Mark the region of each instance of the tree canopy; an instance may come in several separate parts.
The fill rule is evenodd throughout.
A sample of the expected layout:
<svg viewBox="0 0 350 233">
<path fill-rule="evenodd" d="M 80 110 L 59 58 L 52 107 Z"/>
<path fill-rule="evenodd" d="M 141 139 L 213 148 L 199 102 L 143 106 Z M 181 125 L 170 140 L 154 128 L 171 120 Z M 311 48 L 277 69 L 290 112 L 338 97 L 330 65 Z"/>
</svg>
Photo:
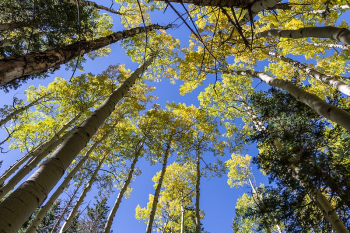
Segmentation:
<svg viewBox="0 0 350 233">
<path fill-rule="evenodd" d="M 146 232 L 199 232 L 232 230 L 236 232 L 350 232 L 350 195 L 349 158 L 350 122 L 349 79 L 350 31 L 348 25 L 350 2 L 346 0 L 246 0 L 217 1 L 199 0 L 111 1 L 63 0 L 33 1 L 5 0 L 0 3 L 0 86 L 2 93 L 0 112 L 0 166 L 0 232 L 111 232 L 118 229 L 123 212 L 131 212 L 135 222 L 146 223 Z M 218 203 L 215 209 L 209 205 L 222 198 L 231 209 L 229 222 L 221 229 L 212 216 L 228 215 Z M 227 175 L 231 189 L 218 185 Z M 133 198 L 139 203 L 130 205 Z"/>
</svg>

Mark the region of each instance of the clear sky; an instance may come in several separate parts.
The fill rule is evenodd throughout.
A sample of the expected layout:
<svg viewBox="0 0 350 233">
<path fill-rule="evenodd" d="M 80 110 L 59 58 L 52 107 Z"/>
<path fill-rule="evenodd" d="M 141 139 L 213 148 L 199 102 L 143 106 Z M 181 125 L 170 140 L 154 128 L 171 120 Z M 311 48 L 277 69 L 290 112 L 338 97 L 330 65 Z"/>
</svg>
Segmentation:
<svg viewBox="0 0 350 233">
<path fill-rule="evenodd" d="M 249 192 L 247 188 L 231 189 L 227 184 L 227 176 L 220 178 L 203 178 L 201 182 L 201 208 L 205 213 L 205 217 L 202 222 L 205 230 L 212 233 L 220 232 L 218 233 L 232 232 L 231 225 L 234 215 L 234 210 L 237 198 L 244 192 Z M 145 207 L 148 201 L 148 195 L 154 193 L 153 183 L 151 179 L 161 168 L 160 164 L 150 167 L 149 163 L 141 159 L 138 164 L 143 173 L 131 185 L 133 190 L 129 199 L 123 201 L 115 217 L 112 229 L 114 233 L 145 232 L 146 225 L 135 219 L 135 208 L 139 203 L 141 207 Z M 157 83 L 149 84 L 156 87 L 156 91 L 151 94 L 160 97 L 156 102 L 164 108 L 166 101 L 180 103 L 192 104 L 199 106 L 197 98 L 199 92 L 205 88 L 210 83 L 214 83 L 215 78 L 210 78 L 205 81 L 203 86 L 193 92 L 182 97 L 179 93 L 179 87 L 180 83 L 173 85 L 167 80 Z M 97 74 L 102 72 L 110 65 L 121 63 L 125 63 L 127 68 L 132 70 L 136 68 L 139 64 L 132 63 L 130 59 L 125 55 L 125 51 L 121 48 L 119 42 L 110 46 L 112 51 L 110 55 L 102 58 L 97 58 L 92 61 L 88 59 L 84 65 L 85 71 Z M 15 94 L 19 98 L 24 97 L 24 90 L 30 85 L 46 85 L 53 81 L 54 77 L 61 76 L 68 80 L 71 76 L 73 72 L 64 70 L 64 65 L 63 67 L 45 80 L 29 80 L 27 84 L 15 91 L 8 93 L 0 93 L 0 105 L 11 103 L 12 98 Z M 181 40 L 181 46 L 187 46 L 190 32 L 188 28 L 184 25 L 177 29 L 166 32 Z M 6 154 L 0 154 L 0 160 L 4 160 L 0 173 L 3 173 L 14 161 L 23 155 L 18 151 L 12 151 Z M 176 17 L 172 10 L 168 9 L 166 14 L 157 13 L 153 15 L 152 20 L 156 23 L 164 25 L 174 21 Z M 254 168 L 254 173 L 257 180 L 257 184 L 262 183 L 268 184 L 267 179 Z M 118 31 L 123 29 L 118 18 L 113 16 L 115 25 L 113 29 Z M 112 206 L 118 194 L 117 190 L 108 201 L 108 205 Z M 252 146 L 248 153 L 252 156 L 257 155 L 257 150 Z M 109 6 L 110 2 L 100 0 L 96 3 Z M 222 160 L 229 160 L 231 155 L 228 152 Z M 97 193 L 93 191 L 89 193 L 89 199 Z M 82 74 L 77 70 L 76 75 Z M 2 131 L 1 138 L 5 137 Z M 210 157 L 210 154 L 206 154 L 205 157 Z M 173 158 L 169 163 L 173 163 Z M 85 200 L 85 205 L 89 202 Z"/>
</svg>

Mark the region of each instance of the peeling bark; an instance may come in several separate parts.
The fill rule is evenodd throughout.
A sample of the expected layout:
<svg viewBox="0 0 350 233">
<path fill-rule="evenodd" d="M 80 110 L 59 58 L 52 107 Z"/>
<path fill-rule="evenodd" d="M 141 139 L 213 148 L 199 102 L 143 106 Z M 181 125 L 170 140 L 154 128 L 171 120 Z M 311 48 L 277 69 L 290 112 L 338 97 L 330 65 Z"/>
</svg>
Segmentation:
<svg viewBox="0 0 350 233">
<path fill-rule="evenodd" d="M 122 200 L 123 196 L 130 184 L 135 168 L 137 162 L 145 141 L 146 139 L 146 137 L 145 136 L 142 143 L 136 152 L 129 171 L 128 176 L 123 185 L 111 210 L 109 215 L 103 232 L 105 233 L 109 233 L 110 232 L 113 221 L 113 220 Z"/>
<path fill-rule="evenodd" d="M 308 27 L 302 28 L 295 30 L 276 30 L 274 29 L 261 32 L 256 34 L 254 38 L 257 39 L 263 37 L 276 36 L 274 37 L 291 38 L 293 39 L 309 37 L 320 38 L 326 38 L 335 40 L 339 42 L 341 42 L 347 45 L 350 45 L 350 32 L 348 29 L 329 26 L 325 27 Z"/>
<path fill-rule="evenodd" d="M 269 52 L 268 54 L 281 60 L 288 63 L 301 70 L 310 75 L 319 81 L 320 81 L 332 87 L 333 87 L 344 94 L 348 96 L 350 96 L 350 86 L 341 81 L 335 77 L 331 75 L 327 75 L 319 72 L 314 69 L 307 66 L 297 61 L 290 58 L 288 58 L 273 52 Z"/>
<path fill-rule="evenodd" d="M 251 71 L 250 69 L 245 71 L 232 71 L 226 72 L 236 75 L 248 75 L 259 79 L 269 85 L 272 86 L 283 89 L 289 93 L 300 101 L 307 105 L 319 114 L 324 117 L 338 124 L 343 127 L 350 132 L 350 113 L 339 108 L 333 105 L 329 104 L 317 96 L 311 93 L 309 93 L 298 87 L 292 83 L 284 80 L 278 79 L 273 78 L 264 73 L 260 72 Z"/>
<path fill-rule="evenodd" d="M 170 28 L 172 25 L 165 26 L 155 25 L 143 27 L 138 27 L 127 30 L 116 32 L 108 36 L 89 41 L 82 40 L 72 44 L 59 48 L 38 53 L 30 53 L 26 55 L 9 57 L 0 60 L 0 85 L 4 85 L 16 79 L 24 78 L 30 75 L 38 74 L 46 71 L 52 68 L 59 68 L 59 66 L 77 57 L 119 41 L 139 34 L 145 32 L 149 32 L 156 29 L 160 29 L 164 30 Z"/>
<path fill-rule="evenodd" d="M 74 133 L 74 134 L 65 141 L 38 169 L 35 173 L 31 176 L 3 201 L 0 205 L 0 232 L 12 233 L 17 231 L 28 218 L 35 210 L 46 198 L 48 194 L 62 177 L 65 171 L 74 159 L 86 145 L 99 128 L 115 109 L 115 106 L 129 90 L 136 80 L 146 69 L 152 62 L 156 54 L 153 54 L 149 60 L 135 71 L 121 86 L 111 94 L 99 108 L 94 111 Z"/>
<path fill-rule="evenodd" d="M 152 208 L 150 214 L 148 222 L 147 221 L 146 233 L 152 233 L 152 227 L 153 223 L 157 208 L 158 201 L 159 199 L 160 191 L 166 170 L 167 162 L 168 158 L 170 154 L 171 143 L 171 139 L 167 142 L 167 146 L 165 151 L 163 163 L 161 172 L 160 176 L 155 192 L 152 204 Z"/>
</svg>

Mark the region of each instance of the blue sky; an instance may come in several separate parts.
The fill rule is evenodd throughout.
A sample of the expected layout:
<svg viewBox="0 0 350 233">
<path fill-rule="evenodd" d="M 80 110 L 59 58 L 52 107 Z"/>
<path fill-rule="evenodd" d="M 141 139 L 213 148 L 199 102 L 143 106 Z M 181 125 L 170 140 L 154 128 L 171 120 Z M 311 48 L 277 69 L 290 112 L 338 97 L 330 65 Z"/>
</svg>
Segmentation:
<svg viewBox="0 0 350 233">
<path fill-rule="evenodd" d="M 227 185 L 227 176 L 220 178 L 203 178 L 201 182 L 201 207 L 205 212 L 205 218 L 202 223 L 205 230 L 212 233 L 218 232 L 223 233 L 232 231 L 230 226 L 234 217 L 234 208 L 236 203 L 236 199 L 244 192 L 249 192 L 248 188 L 232 189 Z M 145 207 L 148 201 L 148 195 L 154 193 L 153 183 L 151 179 L 161 168 L 160 163 L 150 167 L 149 163 L 141 159 L 138 165 L 142 171 L 142 175 L 138 177 L 132 185 L 133 190 L 129 199 L 123 201 L 115 217 L 112 229 L 115 233 L 134 232 L 144 232 L 146 225 L 135 219 L 135 209 L 138 203 L 141 207 Z M 184 96 L 179 95 L 179 87 L 180 83 L 173 85 L 167 80 L 157 83 L 150 84 L 156 87 L 156 91 L 151 94 L 160 97 L 156 102 L 163 107 L 168 100 L 170 102 L 191 104 L 199 106 L 197 98 L 198 94 L 210 83 L 214 83 L 216 78 L 212 77 L 207 79 L 202 87 L 200 87 L 191 93 Z M 97 74 L 103 71 L 110 65 L 124 62 L 128 69 L 134 70 L 139 64 L 134 63 L 125 55 L 125 51 L 120 47 L 120 43 L 116 43 L 110 46 L 112 51 L 109 56 L 98 58 L 92 61 L 88 59 L 84 65 L 85 71 Z M 10 104 L 14 95 L 20 98 L 24 98 L 24 90 L 30 85 L 46 85 L 53 81 L 54 77 L 61 76 L 67 79 L 71 78 L 72 72 L 64 70 L 64 65 L 63 67 L 45 80 L 29 80 L 27 85 L 9 93 L 1 93 L 0 104 Z M 181 40 L 181 46 L 187 46 L 190 30 L 184 25 L 178 29 L 170 30 L 166 32 Z M 0 154 L 0 160 L 4 160 L 0 173 L 4 172 L 14 161 L 23 155 L 18 151 L 14 151 L 7 154 Z M 154 22 L 164 25 L 175 20 L 176 16 L 169 8 L 164 16 L 159 12 L 154 14 L 152 18 Z M 254 168 L 257 184 L 262 183 L 267 184 L 267 179 Z M 118 18 L 113 15 L 115 25 L 113 29 L 118 31 L 123 29 Z M 114 192 L 108 201 L 108 205 L 112 206 L 118 193 Z M 257 150 L 252 146 L 248 153 L 252 156 L 257 156 Z M 110 2 L 100 0 L 96 3 L 108 6 Z M 222 160 L 227 160 L 231 157 L 228 152 Z M 89 199 L 97 193 L 93 191 L 89 193 Z M 5 137 L 3 131 L 0 137 Z M 76 75 L 82 74 L 77 70 Z M 210 154 L 206 154 L 205 157 L 210 157 Z M 173 161 L 172 159 L 169 164 Z"/>
</svg>

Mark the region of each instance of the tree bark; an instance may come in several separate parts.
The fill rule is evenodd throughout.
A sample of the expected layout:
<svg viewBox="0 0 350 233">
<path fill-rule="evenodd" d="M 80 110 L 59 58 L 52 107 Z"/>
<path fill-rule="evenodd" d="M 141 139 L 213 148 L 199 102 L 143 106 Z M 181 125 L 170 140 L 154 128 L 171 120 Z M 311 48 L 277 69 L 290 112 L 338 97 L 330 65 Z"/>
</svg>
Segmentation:
<svg viewBox="0 0 350 233">
<path fill-rule="evenodd" d="M 143 27 L 137 27 L 132 29 L 116 32 L 108 36 L 89 41 L 82 40 L 72 44 L 59 48 L 38 53 L 30 53 L 26 55 L 9 57 L 0 60 L 0 85 L 4 85 L 14 80 L 26 77 L 30 75 L 38 74 L 46 71 L 51 68 L 59 68 L 59 66 L 77 57 L 106 46 L 116 42 L 120 40 L 128 38 L 144 32 L 149 32 L 156 29 L 167 29 L 171 27 L 171 25 L 165 26 L 155 25 Z"/>
<path fill-rule="evenodd" d="M 331 224 L 334 230 L 339 233 L 346 233 L 348 232 L 346 228 L 342 222 L 340 220 L 338 216 L 329 202 L 319 190 L 315 188 L 312 188 L 312 191 L 307 193 L 309 193 L 311 198 L 323 213 L 324 215 Z M 306 190 L 307 190 L 305 179 L 306 178 L 302 179 L 300 175 L 300 168 L 297 167 L 292 164 L 291 165 L 291 170 L 292 175 L 302 187 Z M 257 195 L 257 193 L 254 186 L 249 177 L 248 178 L 253 194 Z M 279 143 L 276 139 L 275 143 L 280 145 L 276 145 L 276 146 L 279 151 L 282 147 L 281 143 Z M 281 232 L 281 230 L 278 224 L 276 224 L 278 231 Z M 255 127 L 260 129 L 260 125 L 255 125 Z M 263 126 L 263 130 L 267 130 L 265 126 Z"/>
<path fill-rule="evenodd" d="M 51 196 L 49 200 L 46 203 L 40 210 L 28 229 L 27 229 L 26 233 L 34 233 L 37 231 L 37 227 L 38 227 L 45 216 L 57 199 L 62 193 L 67 186 L 89 157 L 89 156 L 100 143 L 106 139 L 109 134 L 110 133 L 107 133 L 100 139 L 94 143 L 79 162 L 74 168 L 67 176 L 60 186 L 57 189 Z"/>
<path fill-rule="evenodd" d="M 39 103 L 40 103 L 41 100 L 50 95 L 50 93 L 48 93 L 38 98 L 32 102 L 25 106 L 18 109 L 17 109 L 5 117 L 4 119 L 0 120 L 0 126 L 4 125 L 5 124 L 19 114 L 25 111 L 31 107 Z"/>
<path fill-rule="evenodd" d="M 293 165 L 291 165 L 292 174 L 293 176 L 299 183 L 303 188 L 307 190 L 308 189 L 310 190 L 308 193 L 313 201 L 314 201 L 319 208 L 322 212 L 325 217 L 331 224 L 333 229 L 338 233 L 347 233 L 349 232 L 343 223 L 339 218 L 337 214 L 331 204 L 323 194 L 317 189 L 313 187 L 310 189 L 310 187 L 307 187 L 307 183 L 311 183 L 309 182 L 305 182 L 306 178 L 306 177 L 302 178 L 300 174 L 300 168 L 297 167 Z"/>
<path fill-rule="evenodd" d="M 123 84 L 108 97 L 105 101 L 91 116 L 87 118 L 81 126 L 75 131 L 73 135 L 66 140 L 38 169 L 31 177 L 20 186 L 0 204 L 0 231 L 9 233 L 16 232 L 41 203 L 46 199 L 47 195 L 62 177 L 65 171 L 74 159 L 88 142 L 98 129 L 115 109 L 115 106 L 129 90 L 136 80 L 146 69 L 152 62 L 156 54 L 153 54 L 149 60 L 135 71 Z"/>
<path fill-rule="evenodd" d="M 254 1 L 250 7 L 249 10 L 239 22 L 239 23 L 241 26 L 245 24 L 251 20 L 260 12 L 264 10 L 270 9 L 275 7 L 277 4 L 281 2 L 281 0 L 256 0 L 258 1 Z"/>
<path fill-rule="evenodd" d="M 182 194 L 181 203 L 181 224 L 180 233 L 185 233 L 184 229 L 185 227 L 184 221 L 185 219 L 184 220 L 185 216 L 185 213 L 183 196 Z"/>
<path fill-rule="evenodd" d="M 60 223 L 62 220 L 65 214 L 68 210 L 75 197 L 76 194 L 80 187 L 82 183 L 80 182 L 78 186 L 77 188 L 76 186 L 76 188 L 72 194 L 72 195 L 66 205 L 60 216 L 59 216 L 57 220 L 52 228 L 51 233 L 53 233 L 57 231 L 55 230 L 59 227 Z"/>
<path fill-rule="evenodd" d="M 273 36 L 277 37 L 297 39 L 298 38 L 312 37 L 317 38 L 326 38 L 335 40 L 339 42 L 341 42 L 347 45 L 350 45 L 350 32 L 348 29 L 329 26 L 325 27 L 308 27 L 302 28 L 295 30 L 276 30 L 274 29 L 261 32 L 256 34 L 254 38 L 257 39 L 263 37 Z"/>
<path fill-rule="evenodd" d="M 0 190 L 0 198 L 2 198 L 9 192 L 27 175 L 53 150 L 58 146 L 65 140 L 74 133 L 75 129 L 79 127 L 76 127 L 70 130 L 61 137 L 54 141 L 54 139 L 60 135 L 56 135 L 42 148 L 38 148 L 40 149 L 35 154 L 30 157 L 34 157 L 15 174 Z M 63 128 L 68 128 L 66 124 Z M 68 123 L 71 123 L 74 119 L 73 120 Z M 18 164 L 15 165 L 18 166 Z"/>
<path fill-rule="evenodd" d="M 61 133 L 62 134 L 81 116 L 82 112 L 80 112 L 58 131 L 50 140 L 39 146 L 30 152 L 25 155 L 14 164 L 8 168 L 0 178 L 0 184 L 3 182 L 10 176 L 25 162 L 31 157 L 44 156 L 44 157 L 64 140 L 70 136 L 70 131 L 65 134 L 64 136 L 60 137 Z M 31 164 L 34 161 L 30 161 Z M 0 192 L 0 197 L 1 195 L 1 190 Z M 48 149 L 47 151 L 45 150 Z"/>
<path fill-rule="evenodd" d="M 146 139 L 146 137 L 145 136 L 140 146 L 136 152 L 129 171 L 128 176 L 123 185 L 111 210 L 109 215 L 103 232 L 105 233 L 109 233 L 113 222 L 113 220 L 122 200 L 123 196 L 130 184 L 135 168 L 137 162 L 145 141 Z"/>
<path fill-rule="evenodd" d="M 171 140 L 170 139 L 167 143 L 167 145 L 164 156 L 164 159 L 160 176 L 155 192 L 154 199 L 153 197 L 152 207 L 147 225 L 146 229 L 146 233 L 152 233 L 152 227 L 153 223 L 157 208 L 158 201 L 160 193 L 160 191 L 166 170 L 167 162 L 168 158 L 170 154 L 171 142 Z"/>
<path fill-rule="evenodd" d="M 264 73 L 260 72 L 251 71 L 250 69 L 245 71 L 233 71 L 225 72 L 237 75 L 248 75 L 259 79 L 269 85 L 272 86 L 283 89 L 289 93 L 300 101 L 307 105 L 319 114 L 324 117 L 338 124 L 343 127 L 350 132 L 350 113 L 328 103 L 321 99 L 317 96 L 311 93 L 309 93 L 298 87 L 292 83 L 284 80 L 278 79 L 273 78 Z"/>
<path fill-rule="evenodd" d="M 350 46 L 345 45 L 333 44 L 318 43 L 304 42 L 308 45 L 312 45 L 318 47 L 326 47 L 331 48 L 346 49 L 350 49 Z"/>
<path fill-rule="evenodd" d="M 107 156 L 109 152 L 107 152 L 101 160 L 98 165 L 91 177 L 88 183 L 84 188 L 82 192 L 66 220 L 62 226 L 60 230 L 60 233 L 65 233 L 71 224 L 80 206 L 84 200 L 86 196 L 86 195 L 90 190 L 102 165 L 107 157 Z"/>
<path fill-rule="evenodd" d="M 288 58 L 273 52 L 268 52 L 268 54 L 281 60 L 288 63 L 310 75 L 319 81 L 320 81 L 332 87 L 333 87 L 344 94 L 348 96 L 350 96 L 350 86 L 339 80 L 336 77 L 329 75 L 324 74 L 319 72 L 314 69 L 307 66 L 297 61 L 290 58 Z"/>
<path fill-rule="evenodd" d="M 200 233 L 201 232 L 200 215 L 200 180 L 201 176 L 200 169 L 200 156 L 199 147 L 198 149 L 196 159 L 196 170 L 197 174 L 196 185 L 196 200 L 195 209 L 196 227 L 196 233 Z"/>
</svg>

